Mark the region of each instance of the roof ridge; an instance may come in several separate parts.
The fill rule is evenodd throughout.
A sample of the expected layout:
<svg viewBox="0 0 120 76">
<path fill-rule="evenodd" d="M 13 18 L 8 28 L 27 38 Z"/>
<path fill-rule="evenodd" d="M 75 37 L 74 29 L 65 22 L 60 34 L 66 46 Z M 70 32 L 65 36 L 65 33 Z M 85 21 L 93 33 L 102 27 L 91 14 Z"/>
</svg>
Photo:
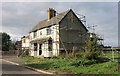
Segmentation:
<svg viewBox="0 0 120 76">
<path fill-rule="evenodd" d="M 63 16 L 64 14 L 64 16 L 71 10 L 67 10 L 67 11 L 62 12 L 55 16 L 51 18 L 51 19 L 56 17 L 60 15 Z"/>
<path fill-rule="evenodd" d="M 71 9 L 68 10 L 63 12 L 62 12 L 57 15 L 53 17 L 48 21 L 47 19 L 44 19 L 38 22 L 37 25 L 36 24 L 30 32 L 35 31 L 42 28 L 47 27 L 54 24 L 58 24 L 65 16 Z"/>
</svg>

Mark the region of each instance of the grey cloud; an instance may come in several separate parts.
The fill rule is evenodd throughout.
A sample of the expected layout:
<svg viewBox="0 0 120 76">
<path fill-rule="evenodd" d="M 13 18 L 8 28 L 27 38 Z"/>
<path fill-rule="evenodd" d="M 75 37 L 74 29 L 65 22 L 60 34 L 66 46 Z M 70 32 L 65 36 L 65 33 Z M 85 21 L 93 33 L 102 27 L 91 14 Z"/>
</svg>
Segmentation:
<svg viewBox="0 0 120 76">
<path fill-rule="evenodd" d="M 116 41 L 117 43 L 117 26 L 118 28 L 117 21 L 117 3 L 107 2 L 97 2 L 99 3 L 93 2 L 51 2 L 30 2 L 16 3 L 12 2 L 14 3 L 3 3 L 2 12 L 4 14 L 2 14 L 3 30 L 10 33 L 13 37 L 22 36 L 28 33 L 32 27 L 38 23 L 39 21 L 47 18 L 47 9 L 50 7 L 55 9 L 56 11 L 61 12 L 65 11 L 71 8 L 77 13 L 82 14 L 86 16 L 87 24 L 93 25 L 94 24 L 99 25 L 96 28 L 96 32 L 100 33 L 98 34 L 103 34 L 104 32 L 105 40 L 105 44 L 109 43 L 110 40 L 111 41 L 113 42 L 110 42 L 110 45 L 114 45 L 117 46 Z M 113 30 L 115 31 L 112 31 Z"/>
</svg>

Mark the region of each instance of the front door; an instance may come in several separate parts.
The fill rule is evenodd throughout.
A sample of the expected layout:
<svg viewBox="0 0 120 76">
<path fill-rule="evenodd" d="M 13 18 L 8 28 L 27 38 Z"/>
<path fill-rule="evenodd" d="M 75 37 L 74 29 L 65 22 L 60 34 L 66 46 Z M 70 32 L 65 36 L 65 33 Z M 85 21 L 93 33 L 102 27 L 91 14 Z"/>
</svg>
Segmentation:
<svg viewBox="0 0 120 76">
<path fill-rule="evenodd" d="M 41 49 L 42 44 L 39 44 L 39 55 L 43 54 L 42 53 L 42 47 Z"/>
</svg>

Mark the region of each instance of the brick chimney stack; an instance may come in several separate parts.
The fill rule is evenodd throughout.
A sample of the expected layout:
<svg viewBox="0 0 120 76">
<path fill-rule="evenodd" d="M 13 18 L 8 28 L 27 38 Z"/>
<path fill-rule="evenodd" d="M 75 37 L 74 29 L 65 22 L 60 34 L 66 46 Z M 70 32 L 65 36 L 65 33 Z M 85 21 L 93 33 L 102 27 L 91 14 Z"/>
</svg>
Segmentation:
<svg viewBox="0 0 120 76">
<path fill-rule="evenodd" d="M 52 8 L 48 8 L 48 22 L 52 17 L 56 16 L 56 11 Z"/>
</svg>

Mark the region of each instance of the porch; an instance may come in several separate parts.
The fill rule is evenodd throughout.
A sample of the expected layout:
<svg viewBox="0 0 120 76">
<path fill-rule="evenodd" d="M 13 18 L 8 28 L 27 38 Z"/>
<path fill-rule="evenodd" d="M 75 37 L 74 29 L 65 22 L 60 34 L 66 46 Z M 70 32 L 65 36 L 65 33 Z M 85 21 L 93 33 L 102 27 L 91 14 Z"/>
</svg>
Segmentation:
<svg viewBox="0 0 120 76">
<path fill-rule="evenodd" d="M 43 57 L 52 57 L 53 53 L 52 55 L 53 51 L 52 53 L 52 38 L 50 37 L 45 37 L 47 38 L 42 38 L 36 39 L 31 41 L 30 44 L 31 45 L 30 48 L 31 48 L 30 52 L 30 56 L 35 56 L 40 57 L 38 56 Z"/>
</svg>

